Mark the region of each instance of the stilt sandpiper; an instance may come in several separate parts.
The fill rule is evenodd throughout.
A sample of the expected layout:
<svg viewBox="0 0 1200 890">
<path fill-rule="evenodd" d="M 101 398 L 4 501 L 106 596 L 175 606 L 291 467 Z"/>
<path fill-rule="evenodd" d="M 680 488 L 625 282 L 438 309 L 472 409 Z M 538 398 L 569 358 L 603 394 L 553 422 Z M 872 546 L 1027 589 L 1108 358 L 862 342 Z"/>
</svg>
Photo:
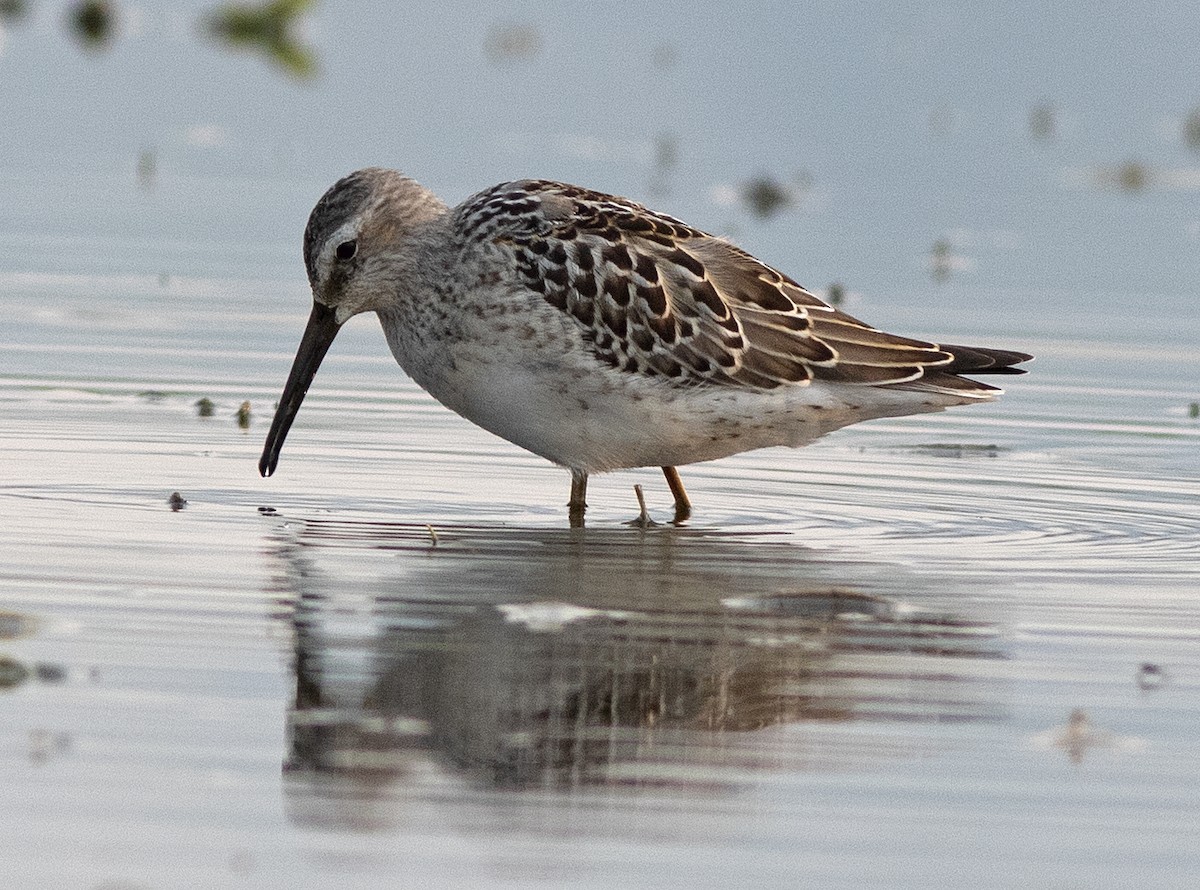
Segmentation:
<svg viewBox="0 0 1200 890">
<path fill-rule="evenodd" d="M 1016 365 L 1032 357 L 1016 351 L 925 342 L 880 331 L 823 302 L 787 276 L 726 241 L 622 198 L 552 181 L 528 180 L 498 184 L 452 209 L 419 184 L 392 170 L 369 168 L 348 175 L 329 189 L 313 209 L 304 236 L 304 257 L 315 302 L 259 462 L 262 475 L 274 473 L 285 437 L 322 360 L 342 324 L 357 313 L 376 312 L 396 360 L 410 377 L 447 407 L 492 432 L 571 471 L 570 521 L 582 525 L 588 474 L 644 466 L 661 466 L 674 496 L 676 521 L 686 520 L 692 508 L 676 467 L 769 446 L 801 446 L 837 428 L 873 418 L 914 414 L 989 399 L 1001 390 L 963 376 L 1023 373 Z"/>
</svg>

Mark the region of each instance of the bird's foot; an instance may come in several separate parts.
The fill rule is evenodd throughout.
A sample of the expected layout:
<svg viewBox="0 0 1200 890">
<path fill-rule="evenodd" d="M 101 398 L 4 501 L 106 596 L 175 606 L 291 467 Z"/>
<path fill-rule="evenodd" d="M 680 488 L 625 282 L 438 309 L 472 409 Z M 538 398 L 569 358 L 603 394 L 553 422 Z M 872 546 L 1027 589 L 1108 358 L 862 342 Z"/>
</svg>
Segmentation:
<svg viewBox="0 0 1200 890">
<path fill-rule="evenodd" d="M 645 529 L 659 526 L 660 524 L 652 519 L 649 514 L 646 507 L 643 489 L 640 484 L 634 484 L 634 490 L 639 506 L 639 515 L 635 518 L 624 523 L 628 525 Z"/>
</svg>

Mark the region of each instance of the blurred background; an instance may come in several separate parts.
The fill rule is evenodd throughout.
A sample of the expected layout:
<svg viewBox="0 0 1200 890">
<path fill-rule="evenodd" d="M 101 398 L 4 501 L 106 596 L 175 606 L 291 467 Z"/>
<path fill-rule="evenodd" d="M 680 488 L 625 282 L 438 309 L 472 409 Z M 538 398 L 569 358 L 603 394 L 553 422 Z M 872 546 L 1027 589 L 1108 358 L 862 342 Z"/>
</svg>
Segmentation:
<svg viewBox="0 0 1200 890">
<path fill-rule="evenodd" d="M 288 262 L 300 281 L 299 238 L 308 211 L 327 184 L 360 165 L 399 167 L 453 203 L 497 181 L 526 177 L 555 178 L 625 195 L 731 237 L 816 290 L 838 281 L 853 291 L 923 297 L 930 315 L 959 290 L 1036 289 L 1043 292 L 1138 294 L 1120 306 L 1190 293 L 1200 268 L 1200 61 L 1193 38 L 1200 16 L 1193 4 L 1011 3 L 998 7 L 940 2 L 868 3 L 544 3 L 128 2 L 6 0 L 0 14 L 0 262 L 9 270 L 111 255 L 120 243 L 140 242 L 126 259 L 169 266 L 204 248 L 272 272 Z M 23 234 L 82 239 L 45 260 Z"/>
</svg>

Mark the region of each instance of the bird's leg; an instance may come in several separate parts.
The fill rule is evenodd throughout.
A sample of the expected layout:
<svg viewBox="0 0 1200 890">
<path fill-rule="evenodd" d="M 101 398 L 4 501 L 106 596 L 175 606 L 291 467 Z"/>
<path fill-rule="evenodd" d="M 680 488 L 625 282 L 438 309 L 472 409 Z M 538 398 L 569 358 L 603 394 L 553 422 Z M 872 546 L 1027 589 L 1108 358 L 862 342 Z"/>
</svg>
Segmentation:
<svg viewBox="0 0 1200 890">
<path fill-rule="evenodd" d="M 569 520 L 570 528 L 580 528 L 584 526 L 584 516 L 587 504 L 585 500 L 588 476 L 587 471 L 572 469 L 571 474 L 571 483 L 570 496 L 568 504 Z"/>
<path fill-rule="evenodd" d="M 662 471 L 674 498 L 675 510 L 674 523 L 682 523 L 691 517 L 691 504 L 677 469 L 672 466 L 663 466 Z"/>
<path fill-rule="evenodd" d="M 658 523 L 652 520 L 647 510 L 643 490 L 641 484 L 635 484 L 634 489 L 639 508 L 639 516 L 625 524 L 630 525 L 643 529 L 647 529 L 658 526 Z"/>
</svg>

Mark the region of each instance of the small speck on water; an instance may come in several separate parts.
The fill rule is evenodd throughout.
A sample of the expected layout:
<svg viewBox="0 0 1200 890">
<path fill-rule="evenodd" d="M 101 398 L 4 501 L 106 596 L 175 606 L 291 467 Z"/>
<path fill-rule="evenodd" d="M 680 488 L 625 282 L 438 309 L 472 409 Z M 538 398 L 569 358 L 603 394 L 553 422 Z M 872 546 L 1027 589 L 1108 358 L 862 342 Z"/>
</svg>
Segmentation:
<svg viewBox="0 0 1200 890">
<path fill-rule="evenodd" d="M 35 623 L 30 616 L 21 613 L 0 610 L 0 640 L 7 640 L 16 639 L 31 632 Z"/>
<path fill-rule="evenodd" d="M 34 666 L 34 674 L 38 681 L 49 684 L 56 684 L 64 682 L 67 676 L 66 670 L 60 664 L 42 662 L 38 663 Z"/>
<path fill-rule="evenodd" d="M 10 689 L 20 685 L 29 677 L 29 671 L 21 663 L 11 658 L 0 656 L 0 689 Z"/>
<path fill-rule="evenodd" d="M 997 457 L 1003 449 L 999 446 L 994 444 L 952 443 L 929 443 L 914 446 L 912 450 L 916 452 L 930 455 L 956 458 L 979 457 Z"/>
<path fill-rule="evenodd" d="M 148 191 L 154 187 L 157 174 L 157 155 L 152 149 L 143 149 L 139 155 L 137 165 L 137 178 L 138 184 L 143 190 Z"/>
<path fill-rule="evenodd" d="M 27 13 L 27 3 L 22 0 L 0 0 L 0 22 L 11 24 L 23 19 Z"/>
<path fill-rule="evenodd" d="M 844 304 L 846 296 L 846 288 L 840 283 L 835 282 L 829 286 L 826 297 L 828 304 L 834 307 L 838 307 Z"/>
<path fill-rule="evenodd" d="M 154 403 L 163 401 L 168 397 L 166 392 L 154 390 L 146 390 L 138 393 L 138 397 L 147 401 Z"/>
<path fill-rule="evenodd" d="M 1032 139 L 1039 142 L 1049 142 L 1055 138 L 1057 129 L 1057 114 L 1055 108 L 1048 103 L 1042 103 L 1031 109 L 1029 116 L 1029 132 Z"/>
<path fill-rule="evenodd" d="M 493 26 L 485 38 L 484 51 L 488 60 L 494 64 L 510 64 L 530 60 L 536 57 L 541 50 L 542 40 L 540 33 L 535 26 L 523 24 L 507 23 Z"/>
<path fill-rule="evenodd" d="M 276 508 L 267 506 L 261 506 L 257 508 L 258 513 L 265 515 L 275 515 L 277 512 Z"/>
<path fill-rule="evenodd" d="M 240 428 L 244 430 L 249 428 L 251 421 L 251 403 L 248 401 L 243 401 L 239 407 L 236 416 L 237 423 Z"/>
<path fill-rule="evenodd" d="M 111 40 L 114 35 L 115 14 L 112 4 L 103 0 L 85 0 L 74 6 L 69 14 L 69 25 L 75 37 L 86 49 L 99 49 L 105 47 Z"/>
<path fill-rule="evenodd" d="M 654 139 L 654 162 L 657 168 L 665 172 L 674 169 L 678 164 L 680 157 L 680 150 L 678 137 L 672 133 L 660 133 Z"/>
<path fill-rule="evenodd" d="M 168 504 L 172 512 L 179 512 L 187 506 L 187 500 L 183 498 L 179 492 L 173 492 L 168 499 Z"/>
<path fill-rule="evenodd" d="M 203 397 L 194 403 L 197 413 L 199 417 L 212 417 L 215 411 L 215 405 L 213 401 L 207 397 Z"/>
<path fill-rule="evenodd" d="M 1136 674 L 1136 680 L 1138 687 L 1144 691 L 1151 691 L 1159 689 L 1167 681 L 1166 673 L 1159 665 L 1148 662 L 1140 664 Z"/>
<path fill-rule="evenodd" d="M 654 140 L 654 155 L 648 186 L 649 191 L 657 195 L 668 195 L 671 190 L 671 173 L 677 167 L 681 154 L 678 137 L 674 133 L 664 132 L 657 135 Z"/>
<path fill-rule="evenodd" d="M 949 242 L 944 239 L 940 239 L 934 243 L 931 249 L 930 265 L 932 276 L 936 282 L 943 282 L 949 279 L 953 268 L 953 250 Z"/>
<path fill-rule="evenodd" d="M 1116 181 L 1121 189 L 1127 191 L 1140 191 L 1146 188 L 1150 179 L 1150 172 L 1146 166 L 1139 162 L 1131 160 L 1120 166 L 1116 172 Z"/>
<path fill-rule="evenodd" d="M 793 200 L 793 195 L 787 187 L 770 176 L 762 175 L 748 180 L 742 187 L 742 198 L 752 213 L 759 218 L 769 218 L 790 205 Z"/>
<path fill-rule="evenodd" d="M 1196 108 L 1191 111 L 1185 119 L 1183 127 L 1183 132 L 1184 140 L 1188 147 L 1193 151 L 1200 152 L 1200 108 Z"/>
<path fill-rule="evenodd" d="M 1200 402 L 1194 402 L 1196 401 L 1190 403 L 1188 410 L 1188 417 L 1193 419 L 1200 418 Z"/>
</svg>

